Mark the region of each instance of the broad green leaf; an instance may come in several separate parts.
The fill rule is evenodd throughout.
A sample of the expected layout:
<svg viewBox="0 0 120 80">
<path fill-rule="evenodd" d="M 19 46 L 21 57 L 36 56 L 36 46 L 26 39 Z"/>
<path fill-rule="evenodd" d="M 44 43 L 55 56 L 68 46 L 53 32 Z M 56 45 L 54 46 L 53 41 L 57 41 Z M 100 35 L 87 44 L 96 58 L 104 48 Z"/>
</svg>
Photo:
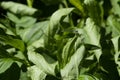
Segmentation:
<svg viewBox="0 0 120 80">
<path fill-rule="evenodd" d="M 86 27 L 85 25 L 84 30 L 85 40 L 84 38 L 85 43 L 93 45 L 100 47 L 101 47 L 100 44 L 100 30 L 98 26 L 96 25 L 95 25 L 94 21 L 90 18 L 88 18 L 86 22 Z M 97 50 L 93 50 L 93 51 L 95 54 L 98 61 L 99 61 L 99 59 L 102 53 L 101 49 L 95 49 Z"/>
<path fill-rule="evenodd" d="M 47 37 L 46 35 L 45 39 L 45 43 L 48 44 L 50 40 L 51 42 L 53 37 L 54 37 L 55 33 L 57 33 L 58 28 L 59 30 L 60 24 L 61 19 L 66 18 L 64 17 L 71 13 L 71 10 L 72 12 L 74 8 L 63 8 L 65 9 L 60 9 L 54 13 L 53 14 L 50 19 L 49 27 L 48 28 L 46 32 Z"/>
<path fill-rule="evenodd" d="M 119 22 L 120 17 L 116 17 L 112 15 L 110 15 L 107 20 L 108 24 L 112 29 L 112 36 L 115 37 L 119 36 L 120 34 L 120 29 L 119 24 L 120 26 L 120 20 Z"/>
<path fill-rule="evenodd" d="M 38 40 L 42 38 L 43 35 L 46 36 L 45 32 L 48 26 L 49 21 L 45 21 L 37 23 L 36 23 L 29 28 L 22 30 L 19 32 L 20 35 L 23 40 L 24 41 L 29 45 Z M 19 31 L 19 30 L 18 29 L 18 31 Z"/>
<path fill-rule="evenodd" d="M 16 23 L 19 21 L 19 18 L 13 14 L 9 12 L 7 12 L 7 17 L 12 21 Z"/>
<path fill-rule="evenodd" d="M 2 2 L 1 2 L 0 6 L 5 9 L 8 10 L 13 13 L 23 15 L 31 15 L 35 14 L 36 11 L 37 13 L 37 9 L 31 8 L 25 5 L 18 3 L 10 1 L 6 2 L 4 1 Z"/>
<path fill-rule="evenodd" d="M 32 17 L 26 16 L 19 18 L 15 15 L 9 12 L 7 12 L 7 16 L 11 21 L 15 23 L 16 27 L 26 28 L 31 27 L 34 23 L 35 25 L 36 19 Z"/>
<path fill-rule="evenodd" d="M 120 65 L 119 57 L 120 55 L 120 36 L 116 36 L 118 37 L 112 38 L 112 42 L 114 46 L 115 54 L 114 56 L 115 62 L 118 66 L 117 67 L 119 75 L 120 75 L 120 67 L 119 69 Z"/>
<path fill-rule="evenodd" d="M 54 13 L 53 14 L 50 19 L 50 24 L 48 30 L 49 28 L 50 35 L 57 33 L 56 32 L 55 30 L 58 29 L 58 25 L 60 25 L 60 20 L 64 17 L 71 13 L 71 10 L 72 12 L 74 8 L 66 8 L 64 9 L 60 9 Z M 54 33 L 54 31 L 55 31 L 55 32 Z"/>
<path fill-rule="evenodd" d="M 2 73 L 6 71 L 13 63 L 14 61 L 12 59 L 8 58 L 3 58 L 1 59 L 0 60 L 0 73 Z"/>
<path fill-rule="evenodd" d="M 63 66 L 65 66 L 67 62 L 68 62 L 70 57 L 73 55 L 74 45 L 76 41 L 77 37 L 75 37 L 69 40 L 68 41 L 64 47 L 62 52 L 62 56 L 63 64 L 62 62 Z"/>
<path fill-rule="evenodd" d="M 14 52 L 18 53 L 14 55 L 14 57 L 24 60 L 26 59 L 23 53 L 24 52 L 18 51 L 14 51 Z M 8 50 L 7 49 L 7 51 L 8 51 Z"/>
<path fill-rule="evenodd" d="M 98 26 L 96 25 L 95 25 L 94 21 L 90 18 L 88 18 L 86 22 L 86 26 L 84 28 L 85 33 L 86 35 L 85 34 L 86 38 L 85 36 L 86 43 L 98 46 L 100 46 L 100 42 L 99 44 L 100 38 L 100 30 Z"/>
<path fill-rule="evenodd" d="M 46 74 L 40 69 L 38 68 L 40 67 L 34 66 L 30 66 L 32 67 L 28 67 L 28 73 L 27 71 L 29 78 L 30 76 L 32 80 L 44 80 L 46 76 Z"/>
<path fill-rule="evenodd" d="M 101 20 L 103 16 L 102 11 L 100 7 L 100 4 L 95 0 L 84 0 L 84 3 L 86 7 L 88 12 L 87 12 L 90 18 L 92 18 L 96 24 L 100 25 L 101 24 Z"/>
<path fill-rule="evenodd" d="M 116 14 L 120 16 L 120 6 L 119 2 L 120 0 L 110 0 L 113 7 L 112 6 L 112 11 L 115 15 Z"/>
<path fill-rule="evenodd" d="M 44 47 L 44 39 L 42 39 L 44 38 L 40 39 L 34 42 L 26 48 L 29 50 L 36 49 L 37 49 L 41 48 L 39 47 Z M 38 50 L 38 51 L 39 51 L 40 50 Z"/>
<path fill-rule="evenodd" d="M 26 72 L 22 72 L 21 70 L 20 75 L 20 76 L 19 80 L 31 80 L 29 76 L 28 78 L 28 73 Z"/>
<path fill-rule="evenodd" d="M 98 62 L 99 62 L 99 60 L 102 54 L 102 50 L 100 49 L 95 49 L 97 50 L 93 50 L 93 54 L 94 53 L 96 57 Z M 92 52 L 92 51 L 91 50 L 91 52 Z"/>
<path fill-rule="evenodd" d="M 0 35 L 0 41 L 5 44 L 12 46 L 22 51 L 23 53 L 25 49 L 25 47 L 23 41 L 18 39 L 15 39 L 9 36 L 6 36 Z"/>
<path fill-rule="evenodd" d="M 120 50 L 119 45 L 120 43 L 119 42 L 120 36 L 119 36 L 112 38 L 112 42 L 114 46 L 115 52 L 119 52 L 119 48 Z"/>
<path fill-rule="evenodd" d="M 15 23 L 16 30 L 16 34 L 19 35 L 21 36 L 19 37 L 21 37 L 23 41 L 29 45 L 33 43 L 34 41 L 39 40 L 44 34 L 45 36 L 45 31 L 48 26 L 49 21 L 37 22 L 36 24 L 36 18 L 30 17 L 31 16 L 26 16 L 19 18 L 13 14 L 11 13 L 7 13 L 8 17 L 11 21 Z"/>
<path fill-rule="evenodd" d="M 36 19 L 32 17 L 26 16 L 22 17 L 17 23 L 16 21 L 16 27 L 20 27 L 24 29 L 24 28 L 28 28 L 34 25 L 36 21 Z"/>
<path fill-rule="evenodd" d="M 43 56 L 43 55 L 36 53 L 32 51 L 29 51 L 28 54 L 29 60 L 35 64 L 39 69 L 48 74 L 55 75 L 55 72 L 54 71 L 57 64 L 57 62 L 53 60 L 50 56 L 46 55 Z"/>
<path fill-rule="evenodd" d="M 86 75 L 80 75 L 78 80 L 100 80 L 92 76 Z"/>
<path fill-rule="evenodd" d="M 79 73 L 79 69 L 78 68 L 80 64 L 80 63 L 84 56 L 85 48 L 82 44 L 80 47 L 81 48 L 78 48 L 76 52 L 71 56 L 70 60 L 62 70 L 61 68 L 61 75 L 63 79 L 64 80 L 68 80 L 75 79 L 76 78 L 77 80 Z"/>
</svg>

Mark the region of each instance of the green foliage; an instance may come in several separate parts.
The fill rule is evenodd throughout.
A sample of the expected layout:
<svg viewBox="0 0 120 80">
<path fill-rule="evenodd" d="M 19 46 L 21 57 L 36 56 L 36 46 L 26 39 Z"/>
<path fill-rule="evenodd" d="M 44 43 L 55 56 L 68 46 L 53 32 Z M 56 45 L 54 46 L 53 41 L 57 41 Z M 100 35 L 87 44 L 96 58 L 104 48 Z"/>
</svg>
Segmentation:
<svg viewBox="0 0 120 80">
<path fill-rule="evenodd" d="M 5 72 L 13 63 L 13 60 L 9 58 L 5 58 L 7 59 L 4 58 L 2 59 L 0 59 L 0 67 L 1 65 L 0 69 L 0 73 L 1 73 Z"/>
<path fill-rule="evenodd" d="M 3 1 L 0 5 L 2 7 L 5 9 L 10 11 L 11 12 L 15 13 L 15 14 L 28 15 L 32 15 L 38 10 L 36 9 L 27 7 L 26 5 L 21 4 L 9 1 L 10 2 L 5 2 Z"/>
<path fill-rule="evenodd" d="M 120 7 L 119 1 L 120 2 L 119 0 L 113 0 L 115 1 L 111 0 L 111 3 L 113 7 L 112 10 L 114 13 L 115 14 L 119 15 L 120 17 L 120 8 L 119 10 Z"/>
<path fill-rule="evenodd" d="M 0 12 L 1 10 L 0 17 L 0 80 L 119 80 L 120 76 L 120 19 L 120 0 L 110 0 L 109 2 L 106 0 L 26 0 L 26 2 L 21 2 L 18 0 L 16 1 L 0 1 Z M 49 7 L 53 8 L 51 11 Z M 41 5 L 36 5 L 36 3 Z M 47 16 L 45 12 L 47 12 Z"/>
<path fill-rule="evenodd" d="M 5 35 L 6 36 L 0 35 L 0 40 L 2 44 L 9 45 L 14 47 L 22 51 L 23 53 L 25 48 L 23 41 L 22 41 L 18 39 L 13 39 L 12 37 Z"/>
<path fill-rule="evenodd" d="M 48 74 L 55 75 L 55 72 L 54 72 L 56 64 L 58 63 L 53 59 L 47 55 L 41 55 L 37 53 L 32 52 L 28 52 L 28 56 L 30 61 L 32 62 L 37 66 L 38 66 L 39 69 L 44 72 Z"/>
<path fill-rule="evenodd" d="M 80 75 L 78 80 L 100 80 L 96 78 L 88 75 Z"/>
</svg>

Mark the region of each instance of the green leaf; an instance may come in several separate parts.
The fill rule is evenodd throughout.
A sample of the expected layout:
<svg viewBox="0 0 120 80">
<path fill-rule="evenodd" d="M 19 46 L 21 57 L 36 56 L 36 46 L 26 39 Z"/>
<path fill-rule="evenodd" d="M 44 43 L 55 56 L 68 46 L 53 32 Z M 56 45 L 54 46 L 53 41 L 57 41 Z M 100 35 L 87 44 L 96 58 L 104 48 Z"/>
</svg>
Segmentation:
<svg viewBox="0 0 120 80">
<path fill-rule="evenodd" d="M 120 20 L 120 17 L 115 17 L 117 16 L 110 15 L 107 20 L 107 22 L 110 27 L 111 29 L 112 27 L 112 36 L 115 37 L 119 36 L 120 32 L 120 26 L 119 28 L 120 23 L 119 18 Z"/>
<path fill-rule="evenodd" d="M 64 67 L 69 60 L 69 58 L 74 54 L 72 53 L 74 49 L 74 45 L 76 41 L 77 37 L 75 37 L 69 40 L 68 41 L 64 47 L 62 53 L 62 57 L 63 63 L 62 63 L 63 65 Z"/>
<path fill-rule="evenodd" d="M 95 0 L 84 0 L 84 3 L 87 9 L 85 9 L 89 12 L 87 12 L 90 18 L 92 18 L 96 24 L 100 25 L 101 24 L 101 20 L 103 16 L 103 13 L 101 7 L 100 9 L 100 4 Z"/>
<path fill-rule="evenodd" d="M 71 56 L 70 60 L 62 70 L 61 68 L 61 75 L 63 79 L 64 80 L 68 80 L 69 78 L 69 80 L 77 78 L 75 79 L 77 79 L 79 74 L 78 70 L 79 72 L 78 66 L 79 68 L 80 63 L 84 56 L 85 48 L 82 44 L 80 47 L 81 48 L 78 48 L 76 52 Z"/>
<path fill-rule="evenodd" d="M 55 75 L 54 69 L 55 71 L 55 67 L 57 64 L 57 62 L 53 60 L 50 56 L 46 55 L 43 56 L 43 55 L 36 53 L 32 51 L 30 51 L 29 53 L 28 51 L 28 56 L 30 61 L 34 63 L 39 69 L 48 74 Z M 45 57 L 44 58 L 44 56 L 45 56 Z"/>
<path fill-rule="evenodd" d="M 14 61 L 10 58 L 4 58 L 0 59 L 0 73 L 2 73 L 6 71 L 13 63 Z"/>
<path fill-rule="evenodd" d="M 96 78 L 88 75 L 80 75 L 78 80 L 100 80 Z"/>
<path fill-rule="evenodd" d="M 73 12 L 74 8 L 66 8 L 64 9 L 60 9 L 54 13 L 53 14 L 50 19 L 50 21 L 49 30 L 51 35 L 57 33 L 55 32 L 53 31 L 55 30 L 59 27 L 57 26 L 60 25 L 60 20 L 64 17 L 71 13 L 72 10 Z"/>
<path fill-rule="evenodd" d="M 23 53 L 25 49 L 25 47 L 23 41 L 18 39 L 15 39 L 9 36 L 6 36 L 0 35 L 0 41 L 5 44 L 8 45 L 9 45 L 18 49 L 22 51 Z"/>
<path fill-rule="evenodd" d="M 21 70 L 20 75 L 20 76 L 19 80 L 31 80 L 29 76 L 28 78 L 28 73 L 26 72 L 22 72 Z"/>
<path fill-rule="evenodd" d="M 40 67 L 34 66 L 30 66 L 32 67 L 28 67 L 28 73 L 27 71 L 29 78 L 30 76 L 32 80 L 44 80 L 46 76 L 46 74 L 40 69 L 38 68 Z"/>
<path fill-rule="evenodd" d="M 48 23 L 49 21 L 40 22 L 35 24 L 30 30 L 28 34 L 28 35 L 26 35 L 26 38 L 29 35 L 30 37 L 28 39 L 31 39 L 31 41 L 28 42 L 31 43 L 34 42 L 36 40 L 40 39 L 43 35 L 46 36 L 45 31 L 48 26 Z M 30 32 L 33 31 L 33 33 Z M 36 27 L 36 29 L 34 29 Z M 31 34 L 30 33 L 31 33 Z M 30 35 L 29 34 L 30 34 Z"/>
<path fill-rule="evenodd" d="M 56 32 L 57 34 L 57 31 L 60 27 L 60 20 L 64 18 L 66 18 L 64 17 L 71 13 L 72 10 L 73 12 L 74 8 L 63 8 L 65 9 L 60 9 L 58 10 L 54 13 L 53 14 L 50 19 L 49 27 L 48 28 L 46 32 L 47 37 L 46 35 L 45 40 L 46 45 L 47 43 L 48 45 L 49 41 L 54 41 L 52 40 L 55 34 Z"/>
<path fill-rule="evenodd" d="M 73 5 L 80 11 L 81 11 L 81 12 L 84 18 L 86 15 L 86 14 L 84 10 L 83 6 L 80 0 L 69 0 L 69 2 Z"/>
<path fill-rule="evenodd" d="M 43 35 L 46 36 L 45 32 L 48 26 L 49 21 L 45 21 L 37 23 L 36 23 L 29 28 L 24 29 L 20 31 L 19 29 L 18 31 L 20 35 L 23 40 L 24 41 L 29 45 L 38 40 L 43 38 Z"/>
<path fill-rule="evenodd" d="M 120 47 L 119 46 L 120 43 L 119 42 L 120 36 L 118 36 L 113 38 L 112 37 L 112 42 L 114 46 L 115 52 L 119 52 Z"/>
<path fill-rule="evenodd" d="M 118 36 L 113 38 L 112 37 L 112 42 L 114 46 L 115 53 L 114 58 L 116 65 L 117 63 L 117 69 L 120 76 L 120 67 L 119 69 L 120 65 L 119 57 L 120 55 L 120 36 Z"/>
<path fill-rule="evenodd" d="M 100 42 L 100 32 L 99 34 L 100 30 L 99 27 L 96 25 L 95 25 L 94 21 L 90 18 L 88 18 L 86 22 L 86 27 L 85 25 L 84 30 L 86 34 L 85 37 L 86 35 L 85 40 L 86 43 L 98 46 L 100 46 L 99 40 Z"/>
<path fill-rule="evenodd" d="M 85 37 L 84 42 L 87 44 L 89 44 L 97 46 L 101 48 L 100 43 L 100 30 L 98 26 L 96 25 L 95 25 L 94 21 L 90 18 L 88 18 L 86 22 L 86 26 L 84 28 L 84 34 L 82 34 L 86 36 Z M 99 59 L 102 53 L 102 50 L 100 49 L 95 49 L 97 50 L 93 50 L 93 51 L 95 54 L 98 61 L 99 61 Z"/>
<path fill-rule="evenodd" d="M 11 21 L 15 23 L 16 27 L 20 27 L 25 28 L 31 27 L 34 23 L 35 25 L 36 19 L 32 17 L 26 16 L 19 18 L 15 15 L 13 13 L 7 12 L 7 16 Z"/>
<path fill-rule="evenodd" d="M 11 67 L 7 69 L 4 73 L 0 74 L 0 80 L 19 80 L 19 75 L 20 77 L 19 72 L 20 74 L 20 69 L 18 65 L 15 63 L 14 63 L 10 66 Z"/>
<path fill-rule="evenodd" d="M 21 36 L 19 37 L 21 37 L 23 41 L 29 45 L 33 43 L 34 41 L 39 40 L 44 34 L 45 36 L 45 31 L 48 26 L 49 21 L 46 20 L 46 21 L 37 22 L 36 24 L 36 20 L 38 19 L 28 16 L 26 16 L 19 18 L 13 14 L 11 13 L 7 13 L 8 17 L 11 21 L 15 23 L 16 30 L 16 34 L 19 35 Z"/>
<path fill-rule="evenodd" d="M 13 14 L 9 12 L 7 12 L 7 17 L 12 21 L 16 23 L 19 21 L 19 18 Z"/>
<path fill-rule="evenodd" d="M 119 2 L 119 0 L 110 0 L 113 7 L 112 6 L 112 11 L 115 15 L 116 14 L 120 16 L 120 5 L 118 4 Z"/>
<path fill-rule="evenodd" d="M 31 15 L 35 14 L 36 11 L 37 13 L 37 9 L 31 8 L 25 5 L 18 3 L 10 1 L 6 2 L 5 1 L 1 2 L 0 6 L 5 9 L 10 11 L 11 12 L 15 14 L 26 15 Z"/>
</svg>

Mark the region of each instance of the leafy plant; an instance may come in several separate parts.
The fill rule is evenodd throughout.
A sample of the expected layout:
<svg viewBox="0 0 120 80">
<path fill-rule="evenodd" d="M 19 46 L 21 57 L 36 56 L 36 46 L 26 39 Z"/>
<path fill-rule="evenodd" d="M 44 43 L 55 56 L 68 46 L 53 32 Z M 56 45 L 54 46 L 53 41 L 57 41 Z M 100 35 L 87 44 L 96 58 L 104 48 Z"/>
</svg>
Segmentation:
<svg viewBox="0 0 120 80">
<path fill-rule="evenodd" d="M 119 49 L 120 45 L 120 27 L 119 29 L 120 21 L 120 7 L 119 0 L 79 0 L 41 0 L 37 1 L 33 0 L 26 0 L 26 4 L 18 1 L 14 2 L 15 1 L 1 1 L 0 6 L 2 10 L 0 14 L 0 80 L 119 80 L 120 76 L 120 53 Z M 44 14 L 47 10 L 47 8 L 45 12 L 44 8 L 49 6 L 53 8 L 49 14 L 45 15 Z M 40 2 L 42 8 L 36 7 L 34 4 Z M 56 11 L 56 7 L 53 6 L 58 6 Z"/>
</svg>

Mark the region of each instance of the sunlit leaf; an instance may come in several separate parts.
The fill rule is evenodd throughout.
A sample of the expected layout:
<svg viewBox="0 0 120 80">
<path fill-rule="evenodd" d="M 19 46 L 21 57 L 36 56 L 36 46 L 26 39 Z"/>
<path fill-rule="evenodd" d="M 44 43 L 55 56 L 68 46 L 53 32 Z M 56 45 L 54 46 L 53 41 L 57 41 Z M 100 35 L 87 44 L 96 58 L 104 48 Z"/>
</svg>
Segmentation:
<svg viewBox="0 0 120 80">
<path fill-rule="evenodd" d="M 32 80 L 44 80 L 46 76 L 46 74 L 40 69 L 36 66 L 30 66 L 32 67 L 28 67 L 28 76 L 31 77 Z"/>
<path fill-rule="evenodd" d="M 112 10 L 113 13 L 119 15 L 120 17 L 120 9 L 119 0 L 110 0 L 113 7 Z"/>
<path fill-rule="evenodd" d="M 45 32 L 48 26 L 49 21 L 42 21 L 44 22 L 40 22 L 35 24 L 31 27 L 22 31 L 21 32 L 21 34 L 20 34 L 23 40 L 29 44 L 33 43 L 34 41 L 38 40 L 44 36 L 42 35 L 46 36 Z M 24 33 L 24 31 L 25 31 L 25 32 Z M 23 32 L 23 35 L 22 33 Z"/>
<path fill-rule="evenodd" d="M 7 16 L 11 21 L 15 23 L 16 27 L 20 27 L 24 28 L 31 27 L 34 23 L 35 25 L 36 19 L 32 17 L 26 16 L 20 18 L 13 14 L 9 12 L 8 11 Z"/>
<path fill-rule="evenodd" d="M 69 2 L 73 5 L 80 11 L 81 11 L 83 17 L 87 16 L 86 15 L 85 10 L 84 12 L 84 8 L 80 0 L 69 0 Z"/>
<path fill-rule="evenodd" d="M 50 19 L 49 27 L 48 28 L 46 32 L 47 37 L 45 37 L 45 43 L 48 44 L 50 40 L 51 42 L 52 40 L 52 39 L 59 28 L 60 24 L 60 20 L 69 14 L 70 14 L 71 10 L 72 12 L 74 8 L 67 8 L 63 9 L 60 9 L 54 13 L 52 15 Z"/>
<path fill-rule="evenodd" d="M 11 21 L 15 23 L 16 33 L 17 35 L 21 35 L 19 36 L 21 37 L 23 41 L 29 45 L 33 43 L 34 41 L 39 40 L 44 34 L 46 36 L 45 32 L 47 27 L 48 27 L 48 25 L 49 21 L 37 22 L 36 24 L 36 18 L 30 17 L 31 16 L 26 16 L 19 18 L 13 14 L 11 13 L 7 13 L 8 17 Z"/>
<path fill-rule="evenodd" d="M 60 21 L 61 19 L 69 14 L 70 14 L 71 10 L 72 12 L 74 8 L 64 8 L 66 9 L 61 9 L 57 11 L 54 13 L 53 14 L 51 17 L 50 21 L 49 30 L 51 35 L 55 33 L 57 33 L 53 31 L 55 30 L 59 27 L 57 26 L 60 25 Z"/>
<path fill-rule="evenodd" d="M 40 70 L 42 70 L 44 72 L 48 74 L 55 75 L 54 69 L 55 70 L 55 66 L 56 66 L 57 62 L 53 60 L 53 59 L 46 55 L 43 56 L 37 53 L 33 52 L 32 51 L 28 53 L 29 60 L 34 63 L 37 67 L 40 68 Z M 44 56 L 47 56 L 46 58 L 47 58 L 46 60 Z M 48 59 L 48 60 L 47 60 Z"/>
<path fill-rule="evenodd" d="M 66 43 L 66 44 L 63 49 L 62 55 L 63 63 L 62 62 L 63 66 L 65 66 L 67 62 L 68 62 L 70 57 L 71 57 L 73 53 L 72 53 L 74 49 L 74 45 L 77 38 L 75 37 L 71 39 Z"/>
<path fill-rule="evenodd" d="M 19 18 L 11 13 L 9 12 L 8 11 L 7 16 L 11 21 L 12 21 L 16 23 L 19 21 Z"/>
<path fill-rule="evenodd" d="M 80 75 L 78 80 L 100 80 L 96 78 L 88 75 Z"/>
<path fill-rule="evenodd" d="M 1 59 L 0 60 L 0 73 L 2 73 L 6 71 L 12 64 L 14 61 L 12 59 L 8 58 L 3 58 Z"/>
<path fill-rule="evenodd" d="M 8 10 L 16 14 L 27 15 L 33 15 L 37 10 L 38 9 L 31 8 L 25 5 L 18 3 L 10 1 L 6 2 L 4 1 L 2 2 L 1 2 L 0 6 L 7 10 Z"/>
<path fill-rule="evenodd" d="M 113 37 L 112 42 L 114 46 L 115 54 L 114 56 L 115 62 L 118 66 L 117 67 L 119 75 L 120 75 L 120 67 L 119 69 L 120 65 L 119 57 L 120 55 L 120 36 L 118 36 L 114 38 Z"/>
<path fill-rule="evenodd" d="M 120 48 L 119 44 L 120 45 L 119 41 L 120 37 L 120 36 L 119 36 L 112 38 L 112 41 L 114 45 L 115 52 L 118 52 Z"/>
<path fill-rule="evenodd" d="M 85 34 L 84 32 L 85 37 L 84 41 L 85 39 L 85 43 L 93 45 L 100 47 L 101 47 L 100 44 L 100 30 L 98 26 L 96 25 L 95 25 L 94 21 L 90 18 L 88 18 L 86 22 L 86 26 L 84 28 Z M 92 52 L 95 52 L 96 57 L 99 62 L 99 59 L 102 53 L 101 49 L 97 49 Z"/>
<path fill-rule="evenodd" d="M 102 11 L 100 7 L 100 4 L 95 0 L 84 0 L 85 5 L 87 9 L 87 12 L 90 18 L 92 18 L 95 23 L 99 25 L 100 23 L 101 25 L 101 20 L 103 16 Z"/>
<path fill-rule="evenodd" d="M 63 80 L 71 79 L 75 79 L 76 78 L 77 80 L 79 73 L 79 69 L 78 68 L 80 63 L 84 56 L 85 48 L 83 45 L 79 48 L 78 48 L 76 52 L 71 56 L 70 60 L 62 70 L 61 68 L 61 73 Z"/>
<path fill-rule="evenodd" d="M 117 37 L 120 33 L 120 29 L 119 25 L 120 25 L 119 17 L 118 17 L 111 15 L 110 15 L 107 20 L 108 22 L 108 24 L 112 30 L 112 35 L 113 37 Z"/>
<path fill-rule="evenodd" d="M 0 2 L 0 80 L 119 80 L 120 74 L 120 0 L 30 0 L 22 1 L 18 0 L 14 2 L 12 1 L 4 1 L 4 0 Z M 44 14 L 37 14 L 39 8 Z"/>
<path fill-rule="evenodd" d="M 30 80 L 30 78 L 28 76 L 27 72 L 23 72 L 21 71 L 19 80 Z"/>
<path fill-rule="evenodd" d="M 9 36 L 6 36 L 0 35 L 0 41 L 4 43 L 5 44 L 12 46 L 24 52 L 25 48 L 23 41 L 18 39 L 15 39 Z"/>
</svg>

